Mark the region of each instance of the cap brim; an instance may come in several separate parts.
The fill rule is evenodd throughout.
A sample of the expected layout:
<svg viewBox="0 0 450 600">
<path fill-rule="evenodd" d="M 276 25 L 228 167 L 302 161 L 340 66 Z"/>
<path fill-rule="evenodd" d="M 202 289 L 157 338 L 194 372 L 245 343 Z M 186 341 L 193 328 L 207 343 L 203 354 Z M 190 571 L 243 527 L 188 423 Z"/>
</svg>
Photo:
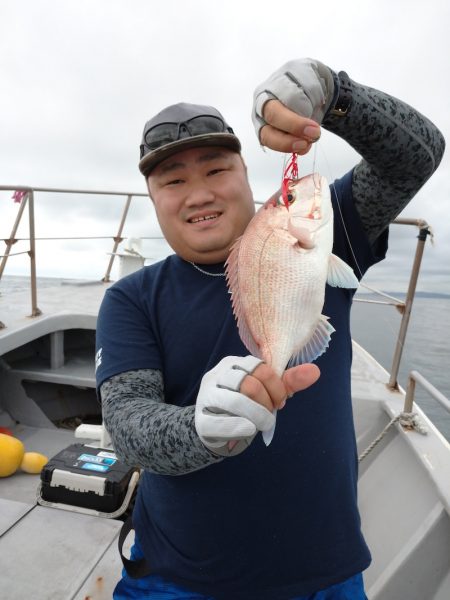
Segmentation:
<svg viewBox="0 0 450 600">
<path fill-rule="evenodd" d="M 232 134 L 228 133 L 216 133 L 200 135 L 183 139 L 167 144 L 162 147 L 148 153 L 139 161 L 139 169 L 146 178 L 154 168 L 162 161 L 179 152 L 192 148 L 204 146 L 223 146 L 228 148 L 233 151 L 237 152 L 241 152 L 241 145 L 238 138 Z"/>
</svg>

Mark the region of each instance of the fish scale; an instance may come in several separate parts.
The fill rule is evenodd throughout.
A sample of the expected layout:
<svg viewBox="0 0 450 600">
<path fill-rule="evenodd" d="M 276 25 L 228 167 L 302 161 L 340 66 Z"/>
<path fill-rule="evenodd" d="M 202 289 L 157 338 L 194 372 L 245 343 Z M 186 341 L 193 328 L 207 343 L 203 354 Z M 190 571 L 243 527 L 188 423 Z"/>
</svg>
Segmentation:
<svg viewBox="0 0 450 600">
<path fill-rule="evenodd" d="M 327 350 L 333 328 L 322 314 L 326 283 L 341 287 L 358 287 L 358 282 L 351 268 L 340 259 L 332 254 L 333 232 L 333 213 L 328 185 L 325 179 L 316 173 L 294 181 L 290 188 L 293 200 L 288 209 L 281 201 L 277 206 L 269 205 L 262 207 L 254 216 L 243 235 L 233 246 L 226 264 L 226 273 L 233 309 L 242 341 L 251 354 L 265 361 L 281 376 L 288 363 L 310 362 Z M 265 436 L 266 444 L 271 438 L 270 434 Z"/>
</svg>

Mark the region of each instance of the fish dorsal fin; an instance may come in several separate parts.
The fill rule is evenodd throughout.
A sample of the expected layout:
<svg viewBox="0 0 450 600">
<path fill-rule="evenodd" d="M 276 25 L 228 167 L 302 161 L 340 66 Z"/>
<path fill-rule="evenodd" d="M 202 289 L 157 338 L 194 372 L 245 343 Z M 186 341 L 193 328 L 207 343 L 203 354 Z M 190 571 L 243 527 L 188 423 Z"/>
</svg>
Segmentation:
<svg viewBox="0 0 450 600">
<path fill-rule="evenodd" d="M 328 317 L 321 315 L 314 331 L 310 339 L 298 352 L 294 353 L 290 360 L 287 367 L 291 367 L 300 364 L 312 362 L 327 350 L 331 338 L 331 334 L 335 331 L 334 327 L 328 322 Z"/>
<path fill-rule="evenodd" d="M 351 267 L 336 255 L 332 254 L 331 253 L 329 261 L 327 279 L 328 284 L 333 287 L 337 287 L 355 289 L 359 288 L 359 283 Z"/>
<path fill-rule="evenodd" d="M 239 287 L 238 260 L 242 236 L 234 242 L 225 265 L 225 270 L 226 278 L 231 297 L 233 312 L 236 318 L 240 337 L 242 341 L 250 353 L 257 358 L 261 358 L 261 353 L 258 345 L 253 336 L 246 320 L 243 306 L 241 300 L 241 295 Z"/>
</svg>

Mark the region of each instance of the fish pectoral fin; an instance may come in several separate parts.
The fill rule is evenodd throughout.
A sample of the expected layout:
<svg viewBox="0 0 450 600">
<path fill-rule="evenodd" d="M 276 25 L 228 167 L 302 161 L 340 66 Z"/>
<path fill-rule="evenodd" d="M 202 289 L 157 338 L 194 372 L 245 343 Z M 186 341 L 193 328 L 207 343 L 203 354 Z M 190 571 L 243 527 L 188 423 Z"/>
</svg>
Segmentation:
<svg viewBox="0 0 450 600">
<path fill-rule="evenodd" d="M 276 422 L 271 429 L 267 431 L 263 431 L 262 434 L 263 440 L 266 446 L 269 446 L 273 438 L 274 433 L 276 424 Z M 277 410 L 273 410 L 272 414 L 276 417 Z"/>
<path fill-rule="evenodd" d="M 335 332 L 334 328 L 328 321 L 329 318 L 322 314 L 311 337 L 308 341 L 298 352 L 294 353 L 288 363 L 288 367 L 296 366 L 297 365 L 312 362 L 326 351 L 329 345 L 331 338 L 331 334 Z"/>
<path fill-rule="evenodd" d="M 350 266 L 337 256 L 331 253 L 329 261 L 327 278 L 327 282 L 330 286 L 353 289 L 357 289 L 359 286 L 359 282 L 353 270 Z"/>
</svg>

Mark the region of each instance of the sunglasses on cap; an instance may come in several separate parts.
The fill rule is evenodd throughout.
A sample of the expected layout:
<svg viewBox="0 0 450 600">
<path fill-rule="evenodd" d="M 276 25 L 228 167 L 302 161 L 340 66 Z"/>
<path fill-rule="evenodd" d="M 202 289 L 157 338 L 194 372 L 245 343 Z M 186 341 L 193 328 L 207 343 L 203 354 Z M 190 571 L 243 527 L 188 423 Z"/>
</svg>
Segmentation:
<svg viewBox="0 0 450 600">
<path fill-rule="evenodd" d="M 149 152 L 166 145 L 180 140 L 206 134 L 219 133 L 227 133 L 234 134 L 233 129 L 227 125 L 220 117 L 206 114 L 196 116 L 183 122 L 167 122 L 158 124 L 148 129 L 144 134 L 143 139 L 143 143 L 140 147 L 140 155 L 141 159 Z"/>
</svg>

